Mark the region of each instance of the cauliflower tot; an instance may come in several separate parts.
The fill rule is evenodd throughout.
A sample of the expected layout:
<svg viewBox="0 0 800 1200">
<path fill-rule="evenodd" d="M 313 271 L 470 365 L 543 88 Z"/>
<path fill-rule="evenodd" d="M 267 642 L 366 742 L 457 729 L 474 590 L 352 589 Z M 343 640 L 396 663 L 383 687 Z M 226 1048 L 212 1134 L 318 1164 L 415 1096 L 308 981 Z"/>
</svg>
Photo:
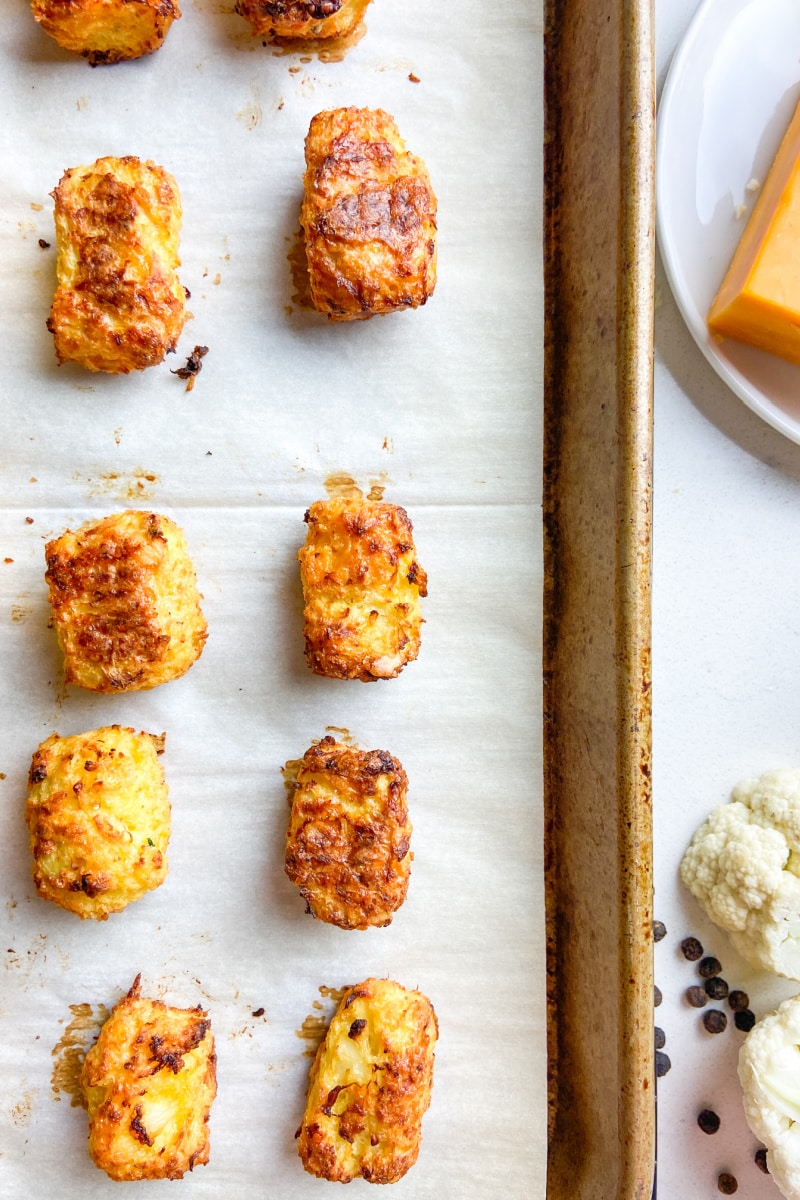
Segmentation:
<svg viewBox="0 0 800 1200">
<path fill-rule="evenodd" d="M 128 993 L 114 1008 L 84 1062 L 80 1079 L 89 1117 L 89 1152 L 95 1164 L 113 1180 L 178 1179 L 196 1166 L 208 1163 L 210 1150 L 209 1115 L 216 1092 L 216 1057 L 208 1014 L 200 1008 L 180 1009 L 141 996 L 139 975 Z"/>
<path fill-rule="evenodd" d="M 795 996 L 782 1003 L 779 1008 L 759 1021 L 749 1033 L 740 1050 L 738 1068 L 746 1119 L 753 1133 L 767 1148 L 767 1164 L 773 1180 L 787 1200 L 800 1200 L 800 996 Z"/>
<path fill-rule="evenodd" d="M 407 777 L 400 763 L 385 751 L 365 751 L 347 747 L 328 736 L 306 751 L 295 777 L 285 859 L 286 874 L 298 887 L 314 917 L 348 930 L 388 925 L 407 895 L 412 855 L 409 850 L 412 829 L 407 810 Z"/>
<path fill-rule="evenodd" d="M 687 888 L 695 896 L 712 921 L 727 931 L 735 948 L 750 964 L 789 978 L 800 979 L 800 769 L 781 769 L 766 773 L 757 779 L 744 781 L 735 788 L 730 801 L 715 809 L 697 830 L 681 862 L 680 875 Z"/>
<path fill-rule="evenodd" d="M 425 163 L 407 151 L 393 118 L 384 111 L 350 107 L 320 112 L 311 121 L 305 144 L 306 168 L 300 222 L 303 232 L 313 307 L 333 321 L 357 320 L 424 305 L 435 289 L 436 277 L 436 200 Z"/>
<path fill-rule="evenodd" d="M 391 503 L 358 498 L 334 498 L 314 503 L 304 515 L 308 527 L 306 544 L 299 552 L 304 601 L 306 659 L 313 672 L 330 677 L 366 681 L 396 677 L 419 652 L 422 620 L 420 598 L 427 595 L 427 575 L 417 560 L 411 523 L 405 510 Z"/>
<path fill-rule="evenodd" d="M 167 784 L 158 757 L 165 739 L 116 725 L 65 738 L 53 733 L 33 753 L 25 813 L 34 861 L 33 876 L 38 895 L 83 918 L 103 920 L 162 884 L 167 874 L 167 848 L 172 823 Z"/>
<path fill-rule="evenodd" d="M 176 0 L 101 0 L 32 0 L 32 13 L 39 26 L 64 49 L 86 58 L 92 66 L 115 63 L 141 57 L 159 49 L 173 21 L 182 16 Z"/>
<path fill-rule="evenodd" d="M 175 350 L 185 321 L 186 293 L 177 276 L 179 236 L 182 212 L 177 182 L 162 166 L 130 156 L 122 158 L 107 157 L 66 171 L 54 192 L 57 247 L 57 285 L 47 326 L 53 335 L 58 363 L 73 362 L 90 371 L 117 374 L 144 369 L 161 362 L 166 354 Z M 121 2 L 124 10 L 138 10 L 146 5 Z"/>
<path fill-rule="evenodd" d="M 430 1104 L 438 1024 L 431 1002 L 420 992 L 406 989 L 391 980 L 370 978 L 345 993 L 311 1067 L 307 1105 L 298 1136 L 298 1152 L 307 1173 L 344 1184 L 359 1176 L 374 1184 L 397 1182 L 416 1162 L 420 1148 L 422 1119 Z"/>
<path fill-rule="evenodd" d="M 237 0 L 235 11 L 249 21 L 255 36 L 308 39 L 342 38 L 354 32 L 361 22 L 370 0 Z"/>
<path fill-rule="evenodd" d="M 148 511 L 128 510 L 82 526 L 75 532 L 70 530 L 46 544 L 47 579 L 57 638 L 65 660 L 66 682 L 100 693 L 148 689 L 182 676 L 201 654 L 207 634 L 194 572 L 183 533 L 171 519 Z"/>
</svg>

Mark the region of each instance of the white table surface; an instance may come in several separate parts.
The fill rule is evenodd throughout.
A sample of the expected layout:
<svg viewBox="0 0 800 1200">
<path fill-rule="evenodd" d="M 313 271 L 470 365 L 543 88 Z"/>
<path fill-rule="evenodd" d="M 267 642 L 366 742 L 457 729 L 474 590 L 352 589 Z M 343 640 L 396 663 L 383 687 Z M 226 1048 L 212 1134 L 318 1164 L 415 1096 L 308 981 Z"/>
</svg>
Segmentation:
<svg viewBox="0 0 800 1200">
<path fill-rule="evenodd" d="M 797 539 L 800 526 L 800 449 L 763 423 L 721 382 L 696 347 L 677 310 L 659 260 L 656 281 L 655 444 L 653 659 L 654 744 L 655 916 L 667 925 L 668 936 L 655 947 L 656 981 L 664 997 L 655 1022 L 664 1029 L 672 1069 L 658 1083 L 658 1200 L 704 1200 L 719 1196 L 717 1175 L 728 1170 L 739 1180 L 738 1195 L 751 1200 L 774 1200 L 779 1190 L 752 1162 L 757 1142 L 746 1127 L 736 1073 L 737 1055 L 744 1036 L 732 1026 L 716 1038 L 703 1032 L 699 1013 L 684 1002 L 685 989 L 697 981 L 696 970 L 679 953 L 681 938 L 694 933 L 720 961 L 729 985 L 747 990 L 757 1018 L 800 989 L 800 984 L 772 979 L 746 966 L 682 887 L 677 874 L 680 858 L 697 825 L 713 807 L 726 800 L 737 781 L 775 767 L 800 765 L 798 714 L 800 646 Z M 658 0 L 655 6 L 659 95 L 674 51 L 697 7 L 697 0 Z M 713 1108 L 723 1119 L 719 1133 L 711 1137 L 700 1132 L 695 1119 L 703 1107 Z"/>
</svg>

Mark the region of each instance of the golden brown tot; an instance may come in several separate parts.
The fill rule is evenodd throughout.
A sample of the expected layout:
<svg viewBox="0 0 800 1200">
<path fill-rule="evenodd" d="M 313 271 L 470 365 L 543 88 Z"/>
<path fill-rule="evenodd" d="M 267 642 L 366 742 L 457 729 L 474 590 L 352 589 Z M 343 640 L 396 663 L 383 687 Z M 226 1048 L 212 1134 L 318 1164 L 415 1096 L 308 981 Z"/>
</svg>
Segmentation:
<svg viewBox="0 0 800 1200">
<path fill-rule="evenodd" d="M 57 287 L 47 325 L 54 337 L 58 363 L 73 362 L 89 370 L 115 374 L 144 369 L 162 361 L 165 355 L 175 349 L 184 324 L 186 295 L 177 275 L 181 203 L 175 179 L 159 165 L 133 157 L 105 157 L 92 164 L 67 170 L 54 191 L 57 246 Z"/>
<path fill-rule="evenodd" d="M 208 1014 L 200 1008 L 180 1009 L 141 996 L 139 975 L 128 993 L 114 1008 L 84 1062 L 80 1080 L 89 1116 L 89 1151 L 94 1163 L 116 1181 L 151 1179 L 180 1179 L 184 1173 L 208 1162 L 210 1149 L 209 1114 L 216 1092 L 216 1057 Z"/>
<path fill-rule="evenodd" d="M 32 0 L 31 6 L 35 20 L 62 48 L 87 58 L 91 65 L 110 64 L 141 57 L 159 49 L 173 21 L 181 16 L 178 0 L 52 0 Z"/>
<path fill-rule="evenodd" d="M 391 503 L 360 498 L 334 498 L 313 503 L 304 516 L 308 526 L 306 544 L 299 552 L 304 601 L 306 659 L 314 673 L 330 677 L 368 681 L 395 677 L 418 654 L 422 621 L 420 598 L 427 596 L 427 577 L 416 556 L 411 523 L 404 509 Z"/>
<path fill-rule="evenodd" d="M 270 37 L 312 39 L 342 38 L 352 33 L 360 25 L 370 0 L 238 0 L 234 10 L 250 22 L 254 35 Z"/>
<path fill-rule="evenodd" d="M 196 579 L 183 532 L 171 519 L 148 511 L 128 510 L 66 532 L 46 545 L 46 573 L 56 634 L 65 659 L 65 681 L 99 693 L 148 689 L 183 675 L 201 654 L 208 631 L 200 607 Z"/>
<path fill-rule="evenodd" d="M 384 111 L 350 107 L 320 112 L 312 119 L 305 144 L 306 170 L 300 220 L 304 238 L 313 306 L 334 321 L 347 321 L 424 305 L 433 292 L 436 280 L 436 200 L 425 164 L 407 151 L 393 118 Z"/>
<path fill-rule="evenodd" d="M 412 830 L 407 807 L 407 777 L 399 761 L 383 750 L 365 751 L 343 745 L 328 735 L 306 752 L 296 772 L 286 847 L 285 867 L 287 875 L 298 887 L 314 917 L 346 929 L 364 929 L 370 926 L 386 926 L 406 898 L 412 855 L 409 848 Z"/>
<path fill-rule="evenodd" d="M 298 1135 L 298 1152 L 308 1173 L 344 1184 L 359 1176 L 372 1183 L 383 1184 L 397 1182 L 417 1160 L 421 1138 L 421 1122 L 431 1100 L 437 1021 L 432 1005 L 422 993 L 406 989 L 388 979 L 369 979 L 345 993 L 311 1068 L 306 1109 Z"/>
<path fill-rule="evenodd" d="M 105 919 L 160 885 L 167 876 L 167 852 L 171 823 L 168 790 L 158 755 L 163 748 L 163 738 L 116 725 L 69 737 L 51 734 L 32 755 L 25 815 L 34 859 L 33 876 L 38 895 L 83 918 Z"/>
</svg>

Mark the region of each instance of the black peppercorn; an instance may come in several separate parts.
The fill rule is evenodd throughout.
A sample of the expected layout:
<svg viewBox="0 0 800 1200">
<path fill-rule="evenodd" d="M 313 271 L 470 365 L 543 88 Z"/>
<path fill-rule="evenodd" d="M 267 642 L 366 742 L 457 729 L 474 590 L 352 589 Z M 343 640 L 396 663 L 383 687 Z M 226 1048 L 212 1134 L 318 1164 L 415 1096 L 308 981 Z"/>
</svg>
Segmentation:
<svg viewBox="0 0 800 1200">
<path fill-rule="evenodd" d="M 654 1032 L 654 1041 L 656 1050 L 662 1050 L 666 1042 L 665 1032 L 659 1027 L 655 1027 Z"/>
<path fill-rule="evenodd" d="M 721 1122 L 719 1117 L 713 1110 L 705 1109 L 698 1114 L 697 1121 L 698 1125 L 703 1132 L 710 1135 L 715 1133 L 719 1130 Z"/>
<path fill-rule="evenodd" d="M 687 1001 L 692 1007 L 700 1008 L 706 1005 L 708 998 L 707 994 L 704 988 L 696 985 L 687 989 L 685 993 Z"/>
<path fill-rule="evenodd" d="M 660 1006 L 663 998 L 661 990 L 656 986 L 654 986 L 654 1007 Z"/>
<path fill-rule="evenodd" d="M 720 1192 L 726 1195 L 731 1195 L 737 1192 L 738 1188 L 738 1183 L 735 1177 L 729 1173 L 723 1172 L 718 1177 L 717 1185 Z"/>
<path fill-rule="evenodd" d="M 762 1172 L 766 1174 L 770 1174 L 767 1162 L 767 1152 L 764 1147 L 760 1147 L 755 1151 L 754 1158 L 755 1163 Z"/>
<path fill-rule="evenodd" d="M 750 1031 L 756 1023 L 756 1019 L 754 1013 L 748 1009 L 741 1011 L 736 1011 L 734 1015 L 734 1021 L 736 1028 L 746 1033 Z"/>
<path fill-rule="evenodd" d="M 707 994 L 711 999 L 717 1000 L 727 998 L 729 991 L 729 987 L 726 981 L 718 975 L 707 979 L 704 986 Z"/>
<path fill-rule="evenodd" d="M 702 978 L 709 978 L 713 976 L 719 975 L 722 969 L 722 965 L 718 959 L 712 956 L 707 956 L 702 958 L 698 965 L 698 972 Z"/>
<path fill-rule="evenodd" d="M 702 1020 L 704 1026 L 708 1033 L 715 1034 L 723 1032 L 727 1026 L 727 1016 L 723 1011 L 716 1009 L 711 1009 L 703 1015 Z"/>
<path fill-rule="evenodd" d="M 653 940 L 657 942 L 661 941 L 665 937 L 667 932 L 666 927 L 661 921 L 653 921 Z"/>
<path fill-rule="evenodd" d="M 729 992 L 728 1001 L 729 1007 L 734 1011 L 742 1011 L 749 1008 L 749 997 L 747 993 L 739 989 L 735 989 Z"/>
<path fill-rule="evenodd" d="M 681 950 L 685 958 L 690 961 L 695 961 L 701 958 L 703 954 L 703 946 L 697 938 L 693 937 L 688 937 L 681 942 Z"/>
<path fill-rule="evenodd" d="M 666 1075 L 671 1068 L 671 1061 L 668 1055 L 661 1050 L 657 1050 L 655 1054 L 655 1072 L 657 1077 L 661 1078 Z"/>
</svg>

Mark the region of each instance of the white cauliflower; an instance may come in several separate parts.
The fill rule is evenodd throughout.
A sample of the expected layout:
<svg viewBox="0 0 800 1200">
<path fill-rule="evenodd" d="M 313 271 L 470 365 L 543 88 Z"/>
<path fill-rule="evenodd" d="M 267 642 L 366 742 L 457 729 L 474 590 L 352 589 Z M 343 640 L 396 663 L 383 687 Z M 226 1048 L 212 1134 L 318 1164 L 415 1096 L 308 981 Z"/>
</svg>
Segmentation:
<svg viewBox="0 0 800 1200">
<path fill-rule="evenodd" d="M 768 772 L 758 779 L 745 781 L 734 788 L 731 801 L 715 809 L 695 834 L 681 862 L 680 873 L 683 881 L 715 923 L 729 932 L 733 945 L 751 964 L 800 981 L 800 770 L 794 768 Z"/>
<path fill-rule="evenodd" d="M 800 995 L 786 1001 L 775 1011 L 756 1024 L 748 1035 L 740 1051 L 738 1070 L 747 1122 L 754 1134 L 767 1148 L 767 1164 L 774 1181 L 787 1200 L 800 1200 Z"/>
</svg>

